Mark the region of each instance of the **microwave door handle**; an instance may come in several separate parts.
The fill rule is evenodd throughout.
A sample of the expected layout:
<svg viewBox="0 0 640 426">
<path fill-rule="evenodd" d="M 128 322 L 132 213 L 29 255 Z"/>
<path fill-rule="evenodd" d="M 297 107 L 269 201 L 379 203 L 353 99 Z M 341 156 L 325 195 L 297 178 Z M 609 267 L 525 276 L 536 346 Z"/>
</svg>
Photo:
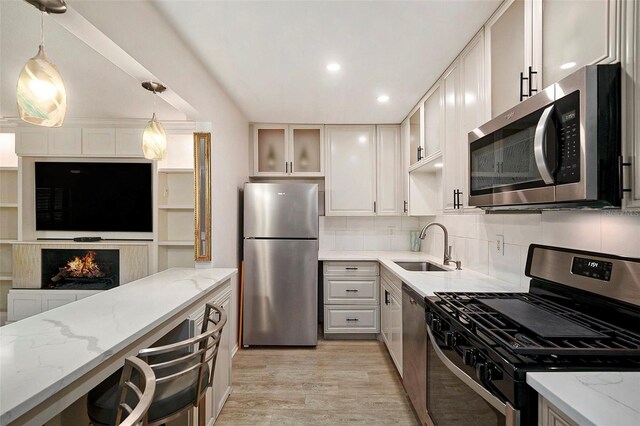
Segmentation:
<svg viewBox="0 0 640 426">
<path fill-rule="evenodd" d="M 474 380 L 447 358 L 438 346 L 432 333 L 428 325 L 427 327 L 427 333 L 432 347 L 435 353 L 441 362 L 459 379 L 498 411 L 506 416 L 511 416 L 514 414 L 509 412 L 511 407 L 503 402 Z"/>
<path fill-rule="evenodd" d="M 546 134 L 548 126 L 551 121 L 554 105 L 551 105 L 545 109 L 540 118 L 536 127 L 534 139 L 534 155 L 537 168 L 545 184 L 553 184 L 554 180 L 552 175 L 546 162 L 546 154 L 547 142 Z"/>
</svg>

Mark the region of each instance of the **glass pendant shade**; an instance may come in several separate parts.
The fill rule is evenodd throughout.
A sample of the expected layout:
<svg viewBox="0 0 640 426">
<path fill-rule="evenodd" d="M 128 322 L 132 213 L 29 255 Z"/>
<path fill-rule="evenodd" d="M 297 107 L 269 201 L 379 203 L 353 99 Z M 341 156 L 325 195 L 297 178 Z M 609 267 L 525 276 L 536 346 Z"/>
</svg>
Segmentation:
<svg viewBox="0 0 640 426">
<path fill-rule="evenodd" d="M 161 123 L 156 118 L 155 112 L 150 120 L 147 124 L 144 130 L 142 144 L 144 157 L 151 160 L 160 160 L 164 158 L 166 153 L 167 140 L 166 133 Z"/>
<path fill-rule="evenodd" d="M 43 44 L 39 46 L 38 54 L 26 63 L 19 76 L 17 87 L 17 101 L 20 118 L 24 121 L 32 124 L 49 127 L 60 127 L 63 123 L 67 109 L 66 91 L 62 78 L 55 65 L 49 62 L 44 52 Z"/>
</svg>

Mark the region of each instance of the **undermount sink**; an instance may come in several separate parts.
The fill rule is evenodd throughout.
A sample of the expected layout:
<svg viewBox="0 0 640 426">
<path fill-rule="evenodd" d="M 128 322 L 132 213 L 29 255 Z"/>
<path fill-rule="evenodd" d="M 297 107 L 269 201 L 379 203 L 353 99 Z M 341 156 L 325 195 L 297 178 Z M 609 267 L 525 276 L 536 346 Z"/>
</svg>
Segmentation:
<svg viewBox="0 0 640 426">
<path fill-rule="evenodd" d="M 430 262 L 393 262 L 396 264 L 406 270 L 411 271 L 448 271 L 448 270 Z"/>
</svg>

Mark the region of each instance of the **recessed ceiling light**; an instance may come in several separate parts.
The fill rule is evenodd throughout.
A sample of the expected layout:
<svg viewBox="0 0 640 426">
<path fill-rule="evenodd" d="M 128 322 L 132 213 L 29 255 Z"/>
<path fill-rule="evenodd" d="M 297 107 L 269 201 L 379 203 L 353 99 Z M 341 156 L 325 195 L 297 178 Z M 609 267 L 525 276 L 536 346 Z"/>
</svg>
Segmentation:
<svg viewBox="0 0 640 426">
<path fill-rule="evenodd" d="M 380 95 L 379 97 L 378 95 L 377 101 L 381 103 L 385 103 L 389 101 L 389 99 L 390 99 L 388 95 Z"/>
<path fill-rule="evenodd" d="M 327 71 L 332 72 L 336 72 L 340 70 L 341 69 L 341 65 L 337 63 L 329 63 L 326 67 Z"/>
<path fill-rule="evenodd" d="M 432 166 L 435 168 L 441 168 L 443 167 L 443 163 L 436 163 Z"/>
<path fill-rule="evenodd" d="M 568 62 L 563 64 L 559 67 L 563 70 L 565 70 L 570 69 L 576 66 L 576 62 Z"/>
</svg>

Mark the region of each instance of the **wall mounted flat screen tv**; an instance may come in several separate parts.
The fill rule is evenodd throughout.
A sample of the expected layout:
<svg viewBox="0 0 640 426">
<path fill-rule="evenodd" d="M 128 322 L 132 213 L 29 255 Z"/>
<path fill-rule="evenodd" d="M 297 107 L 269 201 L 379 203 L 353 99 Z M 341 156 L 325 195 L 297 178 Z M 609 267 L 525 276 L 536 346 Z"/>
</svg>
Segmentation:
<svg viewBox="0 0 640 426">
<path fill-rule="evenodd" d="M 41 231 L 151 232 L 152 232 L 152 169 L 150 163 L 100 163 L 78 162 L 35 162 L 35 184 L 36 230 Z"/>
</svg>

